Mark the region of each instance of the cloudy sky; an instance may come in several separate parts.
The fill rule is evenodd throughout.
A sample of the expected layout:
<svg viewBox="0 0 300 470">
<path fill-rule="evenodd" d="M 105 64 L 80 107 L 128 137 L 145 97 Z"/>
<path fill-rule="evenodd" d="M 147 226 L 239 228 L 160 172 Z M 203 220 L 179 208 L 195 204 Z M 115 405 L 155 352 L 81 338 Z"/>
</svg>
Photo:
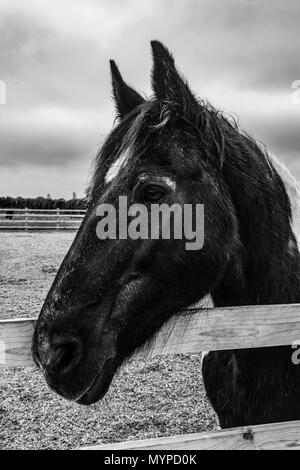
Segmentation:
<svg viewBox="0 0 300 470">
<path fill-rule="evenodd" d="M 268 145 L 270 149 L 286 162 L 294 174 L 300 179 L 300 104 L 293 103 L 291 85 L 296 80 L 300 80 L 300 0 L 37 0 L 0 0 L 0 78 L 6 85 L 6 104 L 0 104 L 0 195 L 25 196 L 45 195 L 49 192 L 54 197 L 71 197 L 72 192 L 82 195 L 88 180 L 91 162 L 113 121 L 108 60 L 114 57 L 127 81 L 141 92 L 149 94 L 151 61 L 149 43 L 150 39 L 161 39 L 173 52 L 179 67 L 199 96 L 208 98 L 213 104 L 239 117 L 242 126 Z"/>
</svg>

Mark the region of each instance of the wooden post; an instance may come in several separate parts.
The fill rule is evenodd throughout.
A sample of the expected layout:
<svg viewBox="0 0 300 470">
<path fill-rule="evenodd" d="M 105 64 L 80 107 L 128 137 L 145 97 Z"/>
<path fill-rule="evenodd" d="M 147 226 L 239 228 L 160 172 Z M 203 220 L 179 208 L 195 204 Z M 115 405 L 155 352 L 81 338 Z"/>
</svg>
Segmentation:
<svg viewBox="0 0 300 470">
<path fill-rule="evenodd" d="M 28 209 L 26 206 L 25 211 L 25 231 L 28 231 Z"/>
<path fill-rule="evenodd" d="M 60 210 L 61 209 L 57 208 L 57 219 L 56 230 L 59 230 L 60 228 Z"/>
</svg>

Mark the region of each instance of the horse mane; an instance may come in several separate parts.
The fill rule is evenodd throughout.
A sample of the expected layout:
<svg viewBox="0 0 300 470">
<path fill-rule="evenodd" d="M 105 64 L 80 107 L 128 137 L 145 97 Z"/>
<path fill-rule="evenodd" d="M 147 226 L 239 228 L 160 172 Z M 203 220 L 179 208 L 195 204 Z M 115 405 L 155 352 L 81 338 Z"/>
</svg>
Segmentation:
<svg viewBox="0 0 300 470">
<path fill-rule="evenodd" d="M 142 142 L 138 143 L 138 138 L 143 130 L 145 135 L 149 136 L 155 131 L 161 131 L 173 120 L 184 123 L 197 133 L 203 148 L 214 148 L 214 152 L 218 159 L 219 169 L 223 167 L 228 151 L 233 148 L 236 152 L 240 147 L 240 151 L 245 152 L 249 149 L 254 152 L 267 164 L 271 177 L 275 176 L 271 158 L 264 144 L 258 141 L 245 131 L 240 128 L 238 120 L 230 114 L 226 114 L 222 111 L 212 106 L 209 102 L 202 100 L 197 100 L 197 104 L 187 105 L 183 109 L 177 103 L 152 99 L 141 104 L 121 120 L 108 136 L 94 159 L 91 180 L 87 189 L 87 198 L 91 201 L 91 195 L 104 186 L 104 176 L 114 161 L 127 149 L 131 149 L 129 165 L 132 169 L 139 158 L 146 143 L 147 137 Z"/>
</svg>

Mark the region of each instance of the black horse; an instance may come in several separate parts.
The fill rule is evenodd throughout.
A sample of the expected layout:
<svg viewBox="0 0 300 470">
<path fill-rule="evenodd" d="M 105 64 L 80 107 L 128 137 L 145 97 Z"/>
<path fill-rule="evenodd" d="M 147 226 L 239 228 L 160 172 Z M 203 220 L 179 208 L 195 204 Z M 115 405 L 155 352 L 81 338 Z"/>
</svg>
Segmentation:
<svg viewBox="0 0 300 470">
<path fill-rule="evenodd" d="M 159 41 L 152 41 L 153 63 L 152 75 L 153 97 L 147 101 L 124 82 L 115 64 L 111 62 L 113 91 L 119 122 L 108 137 L 96 159 L 94 173 L 90 187 L 87 213 L 72 245 L 61 266 L 44 304 L 36 326 L 33 344 L 33 356 L 43 371 L 49 386 L 66 398 L 86 405 L 96 402 L 105 395 L 116 371 L 126 358 L 152 338 L 162 325 L 179 311 L 209 294 L 215 306 L 229 306 L 300 302 L 300 260 L 292 214 L 298 193 L 297 184 L 290 174 L 252 138 L 241 132 L 235 122 L 194 95 L 176 69 L 172 55 Z M 236 351 L 211 352 L 204 359 L 203 374 L 208 397 L 217 413 L 222 427 L 300 419 L 300 369 L 292 363 L 290 346 Z M 157 204 L 205 204 L 205 240 L 203 248 L 192 252 L 186 249 L 186 239 L 99 239 L 96 234 L 98 221 L 97 207 L 105 203 L 118 208 L 119 196 L 127 196 L 131 203 L 141 203 L 147 207 Z"/>
</svg>

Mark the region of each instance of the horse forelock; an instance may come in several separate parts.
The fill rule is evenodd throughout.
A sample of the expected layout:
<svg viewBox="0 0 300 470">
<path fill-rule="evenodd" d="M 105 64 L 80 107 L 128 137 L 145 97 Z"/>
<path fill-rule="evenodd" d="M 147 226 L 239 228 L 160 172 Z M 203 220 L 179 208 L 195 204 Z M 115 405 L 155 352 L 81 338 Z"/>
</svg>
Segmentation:
<svg viewBox="0 0 300 470">
<path fill-rule="evenodd" d="M 88 201 L 90 203 L 95 192 L 115 180 L 121 169 L 125 167 L 132 168 L 139 159 L 145 148 L 147 139 L 156 131 L 163 129 L 170 121 L 174 113 L 171 107 L 166 103 L 154 100 L 143 103 L 121 121 L 116 128 L 113 129 L 104 142 L 93 163 L 93 167 L 91 179 L 87 192 Z M 139 139 L 142 130 L 146 130 L 144 139 Z"/>
<path fill-rule="evenodd" d="M 92 202 L 93 196 L 100 191 L 118 175 L 120 169 L 130 162 L 131 162 L 135 155 L 137 137 L 143 124 L 144 118 L 149 109 L 149 103 L 143 103 L 133 112 L 119 123 L 117 127 L 113 129 L 105 140 L 94 161 L 91 178 L 87 191 L 88 202 Z"/>
</svg>

